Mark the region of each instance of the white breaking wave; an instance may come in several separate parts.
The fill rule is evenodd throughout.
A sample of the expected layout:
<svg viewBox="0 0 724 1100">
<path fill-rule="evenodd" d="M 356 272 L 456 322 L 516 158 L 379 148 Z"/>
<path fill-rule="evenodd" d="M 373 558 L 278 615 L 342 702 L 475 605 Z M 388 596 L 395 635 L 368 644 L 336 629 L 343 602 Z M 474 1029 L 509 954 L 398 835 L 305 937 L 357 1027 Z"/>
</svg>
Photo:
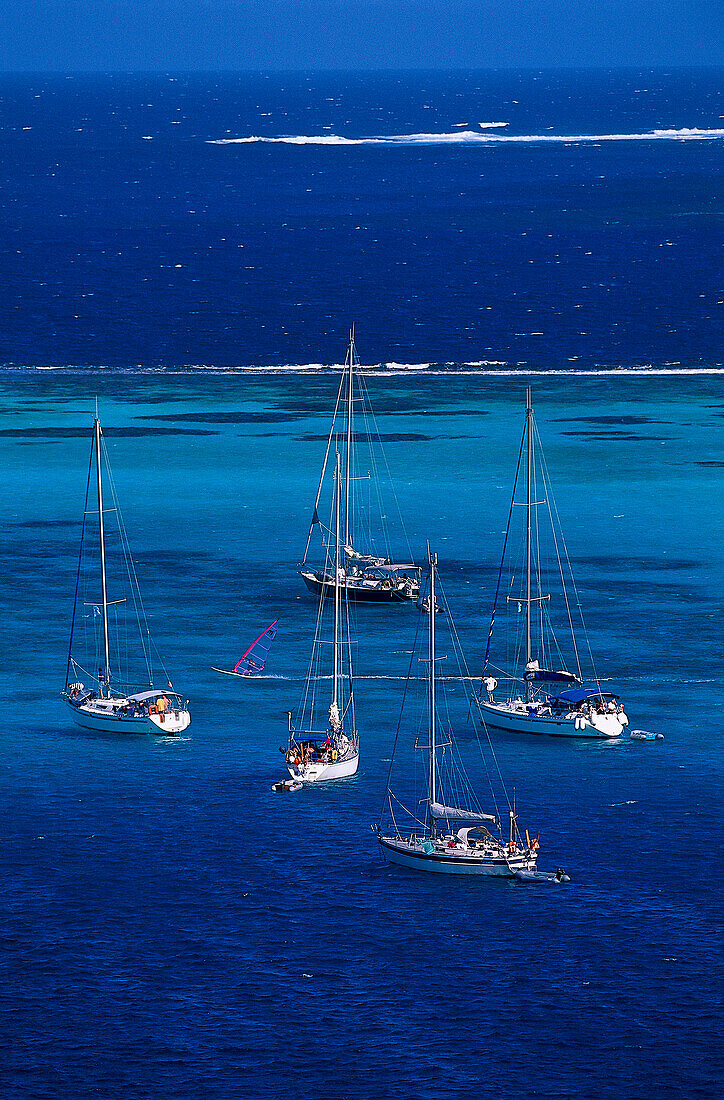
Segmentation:
<svg viewBox="0 0 724 1100">
<path fill-rule="evenodd" d="M 712 140 L 724 138 L 724 128 L 695 128 L 657 129 L 648 132 L 587 135 L 561 135 L 553 134 L 517 135 L 465 130 L 443 133 L 424 133 L 350 138 L 334 134 L 322 135 L 252 136 L 229 138 L 213 139 L 208 143 L 224 145 L 229 144 L 274 143 L 297 145 L 353 146 L 369 145 L 390 146 L 408 146 L 512 144 L 595 144 L 607 142 L 669 140 Z M 497 128 L 507 124 L 493 123 L 480 124 L 481 127 Z"/>
<path fill-rule="evenodd" d="M 620 367 L 562 368 L 510 367 L 506 365 L 483 366 L 481 362 L 447 366 L 432 364 L 393 365 L 387 364 L 363 365 L 361 369 L 369 376 L 378 377 L 388 376 L 396 371 L 409 375 L 423 373 L 429 376 L 471 376 L 532 378 L 539 377 L 612 377 L 633 376 L 646 377 L 657 376 L 672 377 L 719 376 L 724 375 L 724 366 L 656 367 L 649 365 Z M 27 373 L 49 369 L 72 375 L 92 374 L 96 373 L 129 375 L 158 374 L 170 376 L 208 373 L 222 375 L 326 374 L 342 371 L 344 367 L 338 364 L 255 364 L 219 367 L 198 364 L 186 365 L 116 367 L 64 365 L 60 366 L 0 365 L 0 371 Z"/>
</svg>

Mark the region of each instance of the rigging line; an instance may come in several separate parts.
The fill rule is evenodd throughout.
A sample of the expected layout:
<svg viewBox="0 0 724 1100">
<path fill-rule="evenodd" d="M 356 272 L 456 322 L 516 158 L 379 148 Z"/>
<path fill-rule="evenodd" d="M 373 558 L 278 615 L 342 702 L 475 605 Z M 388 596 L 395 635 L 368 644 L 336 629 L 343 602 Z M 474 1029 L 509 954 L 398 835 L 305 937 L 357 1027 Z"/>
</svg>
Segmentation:
<svg viewBox="0 0 724 1100">
<path fill-rule="evenodd" d="M 116 487 L 106 452 L 106 461 L 108 473 L 119 522 L 119 531 L 124 559 L 131 584 L 131 589 L 138 622 L 139 635 L 149 680 L 149 686 L 153 686 L 153 655 L 155 652 L 156 662 L 166 679 L 170 682 L 168 670 L 150 630 L 147 614 L 141 593 L 140 586 L 122 511 L 118 500 Z M 145 629 L 145 636 L 141 627 L 141 618 Z M 130 676 L 130 663 L 127 669 Z"/>
<path fill-rule="evenodd" d="M 383 492 L 392 497 L 399 527 L 402 531 L 410 559 L 411 552 L 398 500 L 378 427 L 369 401 L 367 407 L 373 431 L 368 434 L 371 440 L 374 438 L 376 446 L 369 446 L 370 461 L 374 471 L 374 490 L 378 512 L 380 519 L 380 535 L 383 541 L 383 552 L 389 561 L 393 561 L 390 527 L 387 521 L 387 509 Z M 378 452 L 382 460 L 382 464 L 378 459 Z M 372 488 L 370 484 L 370 498 L 372 495 Z M 384 476 L 380 475 L 384 467 Z"/>
<path fill-rule="evenodd" d="M 75 625 L 77 604 L 81 573 L 86 520 L 92 465 L 94 444 L 92 443 L 90 451 L 83 517 L 79 550 L 73 610 L 71 624 L 68 649 L 68 657 L 66 671 L 66 679 L 65 688 L 67 689 L 69 681 L 72 645 Z"/>
<path fill-rule="evenodd" d="M 388 804 L 390 813 L 390 817 L 397 836 L 399 837 L 400 833 L 394 813 L 391 800 L 392 792 L 388 791 Z M 381 827 L 381 821 L 380 824 Z"/>
<path fill-rule="evenodd" d="M 409 560 L 412 561 L 412 550 L 404 523 L 402 513 L 387 459 L 376 418 L 368 394 L 366 384 L 362 382 L 361 388 L 363 388 L 366 399 L 365 412 L 370 418 L 379 443 L 381 453 L 386 473 L 386 482 L 394 500 L 397 516 L 403 536 Z M 385 531 L 385 539 L 387 547 L 387 556 L 390 558 L 389 539 Z"/>
<path fill-rule="evenodd" d="M 303 566 L 306 562 L 318 507 L 322 491 L 331 444 L 335 431 L 336 421 L 339 410 L 345 376 L 345 371 L 343 371 L 340 380 L 334 411 L 326 446 L 324 458 L 313 511 L 312 521 L 309 528 L 307 539 L 301 565 Z"/>
<path fill-rule="evenodd" d="M 408 809 L 396 795 L 390 790 L 388 790 L 388 799 L 390 806 L 390 813 L 399 837 L 399 828 L 395 819 L 391 804 L 391 800 L 394 799 L 412 820 L 424 828 L 426 827 L 426 822 L 420 819 Z"/>
<path fill-rule="evenodd" d="M 362 494 L 366 491 L 363 486 L 356 488 L 355 508 L 363 518 L 366 526 L 366 543 L 361 542 L 359 546 L 366 546 L 367 550 L 376 556 L 380 556 L 376 543 L 372 519 L 372 503 L 373 485 L 376 496 L 377 506 L 377 515 L 381 518 L 377 524 L 378 534 L 385 542 L 384 553 L 388 554 L 385 527 L 382 517 L 383 511 L 379 488 L 379 478 L 375 456 L 372 444 L 373 439 L 369 421 L 369 400 L 363 376 L 357 374 L 357 384 L 359 393 L 360 415 L 362 419 L 364 431 L 360 438 L 365 438 L 370 467 L 366 492 L 366 508 L 362 504 Z"/>
<path fill-rule="evenodd" d="M 314 636 L 307 671 L 307 675 L 300 706 L 300 723 L 303 727 L 308 717 L 308 728 L 312 730 L 316 701 L 317 682 L 321 655 L 321 646 L 319 642 L 319 635 L 322 627 L 325 605 L 328 600 L 325 593 L 324 583 L 322 584 L 318 602 Z M 325 576 L 329 574 L 330 560 L 330 546 L 326 544 L 323 571 Z M 332 505 L 330 505 L 330 529 L 332 520 L 331 515 Z"/>
<path fill-rule="evenodd" d="M 509 512 L 499 570 L 489 632 L 484 659 L 483 675 L 487 666 L 489 658 L 495 617 L 503 572 L 506 551 L 511 525 L 514 504 L 527 429 L 527 416 L 526 423 L 521 439 Z"/>
<path fill-rule="evenodd" d="M 372 498 L 373 482 L 379 497 L 378 477 L 371 442 L 371 436 L 367 413 L 366 397 L 363 378 L 358 376 L 357 381 L 359 393 L 360 414 L 365 432 L 359 438 L 367 438 L 367 453 L 369 461 L 369 477 L 367 487 L 361 486 L 355 487 L 355 512 L 356 526 L 358 533 L 363 522 L 365 526 L 365 541 L 360 537 L 360 548 L 365 548 L 367 552 L 380 555 L 375 540 L 372 519 Z M 362 495 L 366 492 L 366 507 L 363 507 Z M 382 511 L 380 507 L 377 514 L 381 516 Z M 379 529 L 382 525 L 381 521 L 377 525 Z"/>
<path fill-rule="evenodd" d="M 510 808 L 510 802 L 507 792 L 480 705 L 480 701 L 474 693 L 468 689 L 469 677 L 469 671 L 460 639 L 446 599 L 444 588 L 440 582 L 441 598 L 447 603 L 450 632 L 459 666 L 468 678 L 464 682 L 464 689 L 470 701 L 468 720 L 470 720 L 473 702 L 476 706 L 481 723 L 485 729 L 490 751 L 490 755 L 494 763 L 504 796 Z M 486 757 L 481 744 L 476 723 L 473 720 L 472 724 L 486 775 L 497 817 L 500 821 L 500 811 Z M 479 809 L 481 803 L 476 800 Z"/>
<path fill-rule="evenodd" d="M 136 570 L 118 497 L 117 490 L 109 459 L 106 440 L 102 437 L 103 454 L 105 461 L 108 480 L 118 519 L 118 527 L 121 549 L 130 584 L 131 593 L 138 624 L 139 637 L 149 679 L 149 686 L 153 681 L 153 675 L 149 624 L 142 598 Z M 168 679 L 168 673 L 157 651 L 161 668 Z"/>
<path fill-rule="evenodd" d="M 541 665 L 546 668 L 546 658 L 548 649 L 544 629 L 544 604 L 543 599 L 541 553 L 540 522 L 539 511 L 536 507 L 534 520 L 535 524 L 535 558 L 538 604 L 537 612 Z M 538 470 L 535 464 L 532 471 L 533 489 L 533 499 L 538 500 Z M 537 435 L 533 412 L 531 410 L 531 418 L 535 439 Z M 537 451 L 541 448 L 538 440 L 538 446 L 534 449 Z"/>
<path fill-rule="evenodd" d="M 73 657 L 71 661 L 73 668 L 74 672 L 78 670 L 92 679 L 94 674 L 89 670 L 83 667 L 83 665 L 74 658 Z"/>
<path fill-rule="evenodd" d="M 563 594 L 568 614 L 573 647 L 580 674 L 580 664 L 568 605 L 565 581 L 561 571 L 561 560 L 556 538 L 555 526 L 551 515 L 549 498 L 552 494 L 551 486 L 546 476 L 544 453 L 534 414 L 532 418 L 534 434 L 542 484 L 541 490 L 548 510 L 555 555 L 559 572 L 561 576 Z M 553 658 L 551 640 L 554 645 L 563 668 L 567 668 L 547 604 L 541 599 L 539 603 L 539 612 L 541 647 L 540 659 L 543 667 L 548 667 Z M 536 536 L 538 567 L 539 596 L 543 596 L 542 587 L 542 576 L 540 526 L 540 517 L 536 510 Z M 534 474 L 536 480 L 535 489 L 536 500 L 540 496 L 537 481 L 539 471 L 536 467 Z M 550 553 L 546 553 L 546 567 L 550 573 Z"/>
<path fill-rule="evenodd" d="M 403 716 L 408 689 L 411 679 L 411 671 L 417 647 L 422 617 L 422 612 L 418 616 L 415 634 L 411 651 L 407 677 L 405 683 L 403 694 L 390 761 L 386 782 L 386 791 L 391 794 L 389 785 Z M 382 809 L 380 816 L 382 820 Z"/>
<path fill-rule="evenodd" d="M 558 547 L 556 526 L 560 532 L 560 537 L 572 585 L 575 593 L 577 606 L 583 629 L 592 669 L 597 686 L 600 692 L 601 687 L 595 666 L 587 630 L 563 531 L 551 484 L 544 451 L 539 447 L 542 463 L 542 471 L 546 488 L 546 496 L 548 500 L 548 509 L 562 584 L 564 598 L 579 677 L 583 681 L 582 668 L 575 634 L 565 578 L 563 570 L 563 563 Z"/>
<path fill-rule="evenodd" d="M 351 712 L 353 738 L 356 744 L 356 725 L 355 704 L 353 682 L 352 649 L 350 623 L 350 602 L 348 596 L 348 592 L 345 586 L 345 617 L 347 649 L 348 693 L 348 698 L 347 707 Z"/>
<path fill-rule="evenodd" d="M 510 807 L 510 803 L 500 769 L 482 713 L 478 698 L 471 691 L 470 695 L 478 710 L 478 714 L 482 724 L 485 729 L 492 759 L 506 800 Z M 451 634 L 460 666 L 468 678 L 464 682 L 465 686 L 464 690 L 468 691 L 469 671 L 457 630 L 453 619 L 449 615 L 451 630 Z M 491 793 L 498 817 L 500 818 L 498 803 L 487 764 L 487 759 L 481 745 L 476 723 L 472 722 L 473 727 L 480 752 L 488 778 Z"/>
</svg>

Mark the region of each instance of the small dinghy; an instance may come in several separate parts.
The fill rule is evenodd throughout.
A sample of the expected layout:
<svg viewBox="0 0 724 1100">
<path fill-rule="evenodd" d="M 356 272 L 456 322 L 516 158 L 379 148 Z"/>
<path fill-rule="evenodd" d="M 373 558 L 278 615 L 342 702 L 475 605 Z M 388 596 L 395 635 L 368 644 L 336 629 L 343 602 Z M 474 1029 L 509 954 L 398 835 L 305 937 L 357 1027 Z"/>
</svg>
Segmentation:
<svg viewBox="0 0 724 1100">
<path fill-rule="evenodd" d="M 639 730 L 632 730 L 630 734 L 631 739 L 650 741 L 660 740 L 664 738 L 664 734 L 649 731 Z"/>
<path fill-rule="evenodd" d="M 292 793 L 302 789 L 303 785 L 300 781 L 292 779 L 278 781 L 271 786 L 271 791 L 278 793 Z"/>
<path fill-rule="evenodd" d="M 535 870 L 525 870 L 521 869 L 514 872 L 514 876 L 518 881 L 535 883 L 538 882 L 548 882 L 558 884 L 567 884 L 571 881 L 570 877 L 563 869 L 559 869 L 555 872 L 546 872 Z"/>
</svg>

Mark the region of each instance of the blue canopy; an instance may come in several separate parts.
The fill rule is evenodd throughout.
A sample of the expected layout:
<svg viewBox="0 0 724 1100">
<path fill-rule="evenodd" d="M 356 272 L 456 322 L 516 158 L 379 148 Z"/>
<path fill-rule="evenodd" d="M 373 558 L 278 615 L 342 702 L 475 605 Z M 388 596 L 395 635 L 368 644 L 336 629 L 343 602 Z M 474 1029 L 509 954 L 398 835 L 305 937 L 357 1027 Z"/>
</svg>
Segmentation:
<svg viewBox="0 0 724 1100">
<path fill-rule="evenodd" d="M 597 689 L 584 688 L 582 687 L 560 692 L 553 700 L 553 702 L 562 702 L 572 704 L 578 704 L 593 697 L 598 698 L 611 695 L 611 693 L 603 692 Z"/>
</svg>

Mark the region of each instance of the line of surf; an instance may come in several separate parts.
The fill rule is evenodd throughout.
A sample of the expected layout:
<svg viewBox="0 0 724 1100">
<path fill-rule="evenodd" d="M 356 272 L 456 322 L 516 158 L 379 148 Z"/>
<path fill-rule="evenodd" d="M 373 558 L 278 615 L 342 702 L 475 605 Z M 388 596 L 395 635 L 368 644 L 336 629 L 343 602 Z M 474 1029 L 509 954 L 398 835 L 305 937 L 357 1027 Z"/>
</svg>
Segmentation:
<svg viewBox="0 0 724 1100">
<path fill-rule="evenodd" d="M 609 142 L 639 142 L 661 140 L 692 141 L 724 139 L 724 128 L 687 128 L 658 129 L 635 133 L 587 134 L 571 135 L 547 134 L 517 135 L 497 132 L 465 130 L 449 132 L 349 137 L 334 134 L 265 136 L 257 135 L 211 139 L 208 143 L 217 145 L 262 143 L 296 145 L 345 146 L 413 146 L 460 145 L 521 144 L 597 144 Z"/>
<path fill-rule="evenodd" d="M 668 367 L 638 366 L 602 368 L 539 368 L 531 367 L 483 366 L 472 364 L 445 366 L 430 364 L 408 365 L 377 364 L 360 366 L 366 375 L 380 377 L 393 375 L 462 376 L 506 377 L 634 377 L 719 376 L 724 374 L 724 366 Z M 335 374 L 343 369 L 342 365 L 328 364 L 307 365 L 303 364 L 257 365 L 252 364 L 220 367 L 209 365 L 185 365 L 162 367 L 62 366 L 52 367 L 53 372 L 71 375 L 102 374 L 183 376 L 200 374 L 221 376 L 254 374 L 261 375 Z M 0 367 L 0 374 L 33 373 L 50 369 L 44 366 L 12 366 Z"/>
</svg>

